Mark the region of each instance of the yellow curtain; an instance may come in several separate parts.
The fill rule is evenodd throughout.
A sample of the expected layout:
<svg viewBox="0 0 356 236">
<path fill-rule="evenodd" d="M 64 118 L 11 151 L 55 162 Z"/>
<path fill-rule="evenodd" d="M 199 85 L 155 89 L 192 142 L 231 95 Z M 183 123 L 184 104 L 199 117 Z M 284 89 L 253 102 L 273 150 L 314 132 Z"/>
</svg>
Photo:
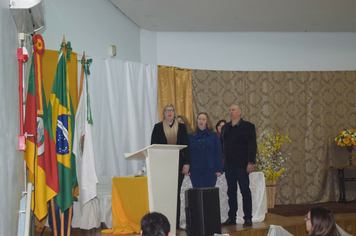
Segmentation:
<svg viewBox="0 0 356 236">
<path fill-rule="evenodd" d="M 48 103 L 52 88 L 57 66 L 59 56 L 58 51 L 50 50 L 45 50 L 42 55 L 43 71 L 43 84 L 45 92 L 46 99 L 46 103 Z M 77 53 L 71 52 L 70 55 L 70 59 L 68 63 L 70 90 L 71 95 L 73 104 L 74 111 L 76 112 L 78 103 L 78 99 L 77 66 Z"/>
<path fill-rule="evenodd" d="M 191 124 L 193 124 L 193 115 L 192 94 L 191 71 L 190 69 L 183 69 L 174 67 L 162 66 L 158 66 L 158 95 L 159 117 L 161 121 L 163 118 L 163 109 L 166 104 L 173 104 L 176 109 L 176 116 L 181 115 L 186 116 Z"/>
</svg>

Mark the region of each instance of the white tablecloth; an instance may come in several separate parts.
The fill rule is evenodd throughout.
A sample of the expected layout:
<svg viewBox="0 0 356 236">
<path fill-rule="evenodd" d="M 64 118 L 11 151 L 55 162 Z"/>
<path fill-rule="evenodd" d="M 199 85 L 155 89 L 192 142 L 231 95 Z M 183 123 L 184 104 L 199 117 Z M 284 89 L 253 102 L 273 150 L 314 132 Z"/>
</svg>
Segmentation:
<svg viewBox="0 0 356 236">
<path fill-rule="evenodd" d="M 267 236 L 292 236 L 294 235 L 290 233 L 285 229 L 281 226 L 277 225 L 270 225 L 270 226 Z"/>
<path fill-rule="evenodd" d="M 101 222 L 105 223 L 108 228 L 112 228 L 113 226 L 112 212 L 111 201 L 111 191 L 112 185 L 111 178 L 106 176 L 98 177 L 99 184 L 98 182 L 97 187 L 97 197 L 84 204 L 81 211 L 79 202 L 74 202 L 73 207 L 73 212 L 72 227 L 75 228 L 88 229 L 97 228 L 101 226 Z M 80 202 L 80 195 L 78 198 Z"/>
<path fill-rule="evenodd" d="M 265 181 L 263 172 L 254 172 L 249 175 L 250 181 L 250 186 L 252 197 L 252 222 L 261 222 L 265 219 L 265 215 L 267 212 L 267 203 Z M 228 214 L 229 208 L 228 203 L 227 188 L 227 184 L 225 174 L 222 174 L 217 180 L 216 187 L 219 187 L 220 208 L 221 216 L 221 222 L 225 222 L 228 218 Z M 189 176 L 185 176 L 182 186 L 180 195 L 181 199 L 181 208 L 180 227 L 184 229 L 186 228 L 185 203 L 185 191 L 193 187 Z M 242 197 L 238 186 L 238 204 L 237 219 L 237 223 L 244 224 L 242 202 Z"/>
</svg>

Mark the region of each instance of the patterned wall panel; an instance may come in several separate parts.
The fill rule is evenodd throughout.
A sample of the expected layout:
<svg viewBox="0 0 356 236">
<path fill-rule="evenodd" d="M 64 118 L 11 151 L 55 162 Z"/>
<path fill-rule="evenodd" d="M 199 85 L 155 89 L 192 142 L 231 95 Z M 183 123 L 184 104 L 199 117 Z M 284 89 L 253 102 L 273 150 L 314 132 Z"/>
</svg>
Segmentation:
<svg viewBox="0 0 356 236">
<path fill-rule="evenodd" d="M 230 120 L 228 113 L 230 105 L 236 103 L 242 108 L 242 118 L 256 124 L 257 135 L 267 129 L 277 130 L 284 134 L 289 134 L 293 141 L 284 145 L 285 149 L 292 154 L 286 165 L 290 169 L 285 177 L 279 178 L 277 183 L 276 204 L 297 204 L 338 200 L 338 193 L 337 172 L 329 169 L 329 165 L 337 165 L 348 164 L 348 155 L 346 148 L 337 146 L 334 139 L 343 128 L 356 128 L 356 71 L 282 72 L 212 71 L 202 70 L 192 70 L 192 84 L 194 117 L 200 112 L 205 111 L 210 115 L 214 125 L 220 119 Z M 347 183 L 346 199 L 350 200 L 356 199 L 356 183 Z"/>
</svg>

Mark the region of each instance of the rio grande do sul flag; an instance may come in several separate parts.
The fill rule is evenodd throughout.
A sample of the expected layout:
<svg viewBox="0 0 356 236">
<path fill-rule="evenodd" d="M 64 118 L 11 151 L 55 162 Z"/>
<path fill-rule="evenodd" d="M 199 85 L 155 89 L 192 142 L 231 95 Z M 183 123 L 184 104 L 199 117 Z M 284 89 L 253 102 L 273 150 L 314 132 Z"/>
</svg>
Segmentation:
<svg viewBox="0 0 356 236">
<path fill-rule="evenodd" d="M 29 135 L 26 140 L 26 149 L 24 153 L 24 157 L 29 171 L 29 181 L 34 183 L 34 187 L 35 191 L 32 200 L 32 208 L 36 216 L 40 221 L 48 212 L 47 202 L 55 196 L 59 192 L 59 188 L 57 162 L 51 124 L 48 115 L 44 90 L 42 80 L 42 54 L 44 50 L 44 42 L 41 35 L 33 35 L 33 51 L 32 60 L 29 77 L 28 91 L 27 95 L 24 131 Z"/>
<path fill-rule="evenodd" d="M 98 181 L 95 169 L 95 162 L 93 145 L 91 128 L 93 123 L 91 115 L 90 100 L 88 90 L 88 85 L 87 76 L 89 73 L 89 65 L 92 60 L 85 61 L 84 57 L 83 55 L 82 64 L 82 74 L 86 76 L 82 76 L 81 80 L 83 80 L 83 89 L 81 93 L 76 115 L 76 122 L 74 140 L 73 151 L 76 156 L 76 162 L 78 183 L 79 187 L 80 202 L 81 208 L 87 202 L 93 198 L 97 196 L 97 185 Z"/>
<path fill-rule="evenodd" d="M 57 204 L 62 212 L 64 212 L 73 204 L 72 189 L 77 185 L 76 170 L 75 157 L 72 151 L 72 145 L 75 123 L 73 106 L 69 90 L 69 84 L 67 70 L 67 60 L 63 52 L 60 52 L 59 58 L 48 107 L 50 117 L 52 124 L 53 135 L 55 140 L 55 144 L 57 160 L 60 191 L 55 198 Z"/>
</svg>

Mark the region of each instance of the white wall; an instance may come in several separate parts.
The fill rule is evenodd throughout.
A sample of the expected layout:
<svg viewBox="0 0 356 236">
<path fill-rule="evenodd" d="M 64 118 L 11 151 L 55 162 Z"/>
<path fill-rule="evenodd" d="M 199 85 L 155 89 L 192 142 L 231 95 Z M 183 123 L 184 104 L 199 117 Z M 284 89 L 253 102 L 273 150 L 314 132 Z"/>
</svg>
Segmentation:
<svg viewBox="0 0 356 236">
<path fill-rule="evenodd" d="M 141 32 L 140 36 L 141 50 L 141 61 L 142 63 L 151 64 L 157 64 L 157 32 L 153 31 L 150 31 L 142 29 L 139 31 Z"/>
<path fill-rule="evenodd" d="M 84 50 L 88 56 L 92 55 L 109 58 L 109 44 L 117 45 L 117 59 L 140 62 L 141 58 L 140 51 L 140 29 L 118 10 L 114 6 L 109 0 L 78 0 L 74 1 L 64 0 L 44 0 L 46 19 L 46 27 L 40 31 L 45 41 L 45 49 L 59 50 L 64 33 L 67 41 L 71 41 L 73 50 L 81 54 Z M 17 235 L 19 203 L 24 189 L 24 176 L 23 153 L 18 150 L 18 137 L 20 133 L 19 108 L 19 86 L 17 52 L 18 42 L 17 29 L 11 14 L 8 0 L 0 0 L 0 44 L 0 128 L 1 132 L 0 143 L 0 211 L 0 235 Z"/>
<path fill-rule="evenodd" d="M 356 70 L 356 33 L 327 33 L 299 32 L 236 32 L 226 33 L 190 32 L 157 32 L 157 64 L 162 65 L 174 66 L 185 68 L 211 70 L 261 71 L 302 71 L 335 70 Z"/>
<path fill-rule="evenodd" d="M 20 133 L 19 110 L 19 80 L 17 54 L 18 41 L 17 38 L 17 30 L 9 9 L 9 0 L 0 0 L 0 33 L 0 68 L 0 128 L 1 132 L 0 143 L 0 194 L 0 235 L 17 235 L 17 225 L 19 214 L 19 203 L 24 188 L 23 153 L 18 150 L 18 137 Z"/>
<path fill-rule="evenodd" d="M 44 39 L 46 49 L 59 50 L 64 34 L 66 41 L 70 41 L 74 52 L 81 54 L 85 51 L 86 55 L 102 57 L 106 58 L 110 57 L 109 52 L 109 46 L 114 44 L 117 48 L 117 54 L 116 59 L 138 62 L 141 60 L 140 49 L 140 28 L 119 11 L 109 0 L 44 0 L 44 5 L 46 17 L 46 28 L 38 32 L 42 34 Z"/>
</svg>

